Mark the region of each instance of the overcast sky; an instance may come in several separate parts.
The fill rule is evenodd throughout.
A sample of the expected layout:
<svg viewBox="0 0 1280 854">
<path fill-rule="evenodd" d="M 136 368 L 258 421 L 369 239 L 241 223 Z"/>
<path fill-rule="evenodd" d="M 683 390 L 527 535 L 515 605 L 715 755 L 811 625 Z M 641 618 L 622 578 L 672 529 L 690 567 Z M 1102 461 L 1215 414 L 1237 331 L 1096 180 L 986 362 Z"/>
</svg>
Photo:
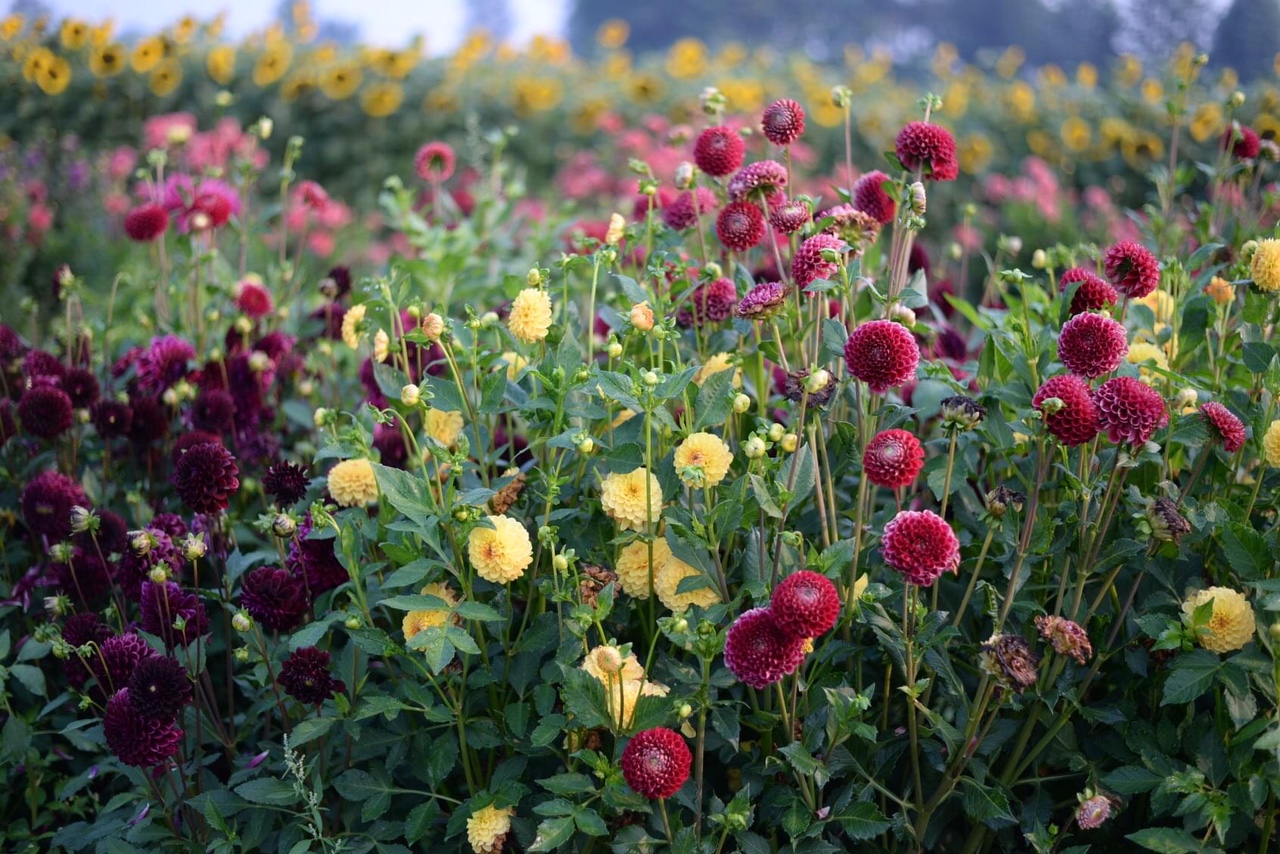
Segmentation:
<svg viewBox="0 0 1280 854">
<path fill-rule="evenodd" d="M 458 44 L 463 34 L 466 16 L 466 0 L 311 0 L 316 18 L 358 22 L 365 41 L 392 46 L 404 44 L 415 33 L 425 33 L 429 52 L 448 52 Z M 162 4 L 152 0 L 44 0 L 59 13 L 97 20 L 113 17 L 121 29 L 154 30 L 158 24 L 167 24 L 188 13 L 205 20 L 221 10 L 226 12 L 229 29 L 237 35 L 262 28 L 278 6 L 278 0 L 213 0 L 209 2 L 194 0 L 166 0 Z M 522 42 L 539 33 L 561 33 L 568 13 L 570 0 L 510 0 L 514 21 L 513 41 Z M 0 9 L 8 6 L 7 0 L 0 0 Z"/>
</svg>

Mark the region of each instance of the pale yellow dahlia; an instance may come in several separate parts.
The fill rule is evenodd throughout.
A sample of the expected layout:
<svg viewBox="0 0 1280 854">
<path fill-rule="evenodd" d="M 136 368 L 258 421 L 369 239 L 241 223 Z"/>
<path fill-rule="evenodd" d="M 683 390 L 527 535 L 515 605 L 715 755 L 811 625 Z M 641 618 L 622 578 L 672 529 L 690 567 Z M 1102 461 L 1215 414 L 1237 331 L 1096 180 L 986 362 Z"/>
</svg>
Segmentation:
<svg viewBox="0 0 1280 854">
<path fill-rule="evenodd" d="M 1280 467 L 1280 419 L 1271 423 L 1263 437 L 1263 446 L 1267 463 L 1273 467 Z"/>
<path fill-rule="evenodd" d="M 486 516 L 493 527 L 477 527 L 472 530 L 468 540 L 469 558 L 479 577 L 494 583 L 507 583 L 522 577 L 526 568 L 532 563 L 533 555 L 532 543 L 527 531 L 521 523 L 508 516 Z"/>
<path fill-rule="evenodd" d="M 347 346 L 353 349 L 359 347 L 360 335 L 358 325 L 364 320 L 367 310 L 364 304 L 353 305 L 344 315 L 341 328 L 341 338 Z"/>
<path fill-rule="evenodd" d="M 1154 365 L 1161 369 L 1168 370 L 1169 366 L 1168 360 L 1163 350 L 1157 345 L 1144 341 L 1135 341 L 1129 348 L 1126 359 L 1131 364 L 1139 366 L 1141 380 L 1148 385 L 1155 384 L 1162 376 L 1152 371 L 1149 366 Z"/>
<path fill-rule="evenodd" d="M 374 337 L 373 357 L 377 363 L 385 363 L 389 355 L 390 349 L 390 339 L 388 333 L 383 329 L 378 329 Z"/>
<path fill-rule="evenodd" d="M 1269 292 L 1280 291 L 1280 240 L 1267 238 L 1259 240 L 1251 262 L 1251 274 L 1254 281 L 1260 289 Z"/>
<path fill-rule="evenodd" d="M 598 680 L 607 685 L 611 682 L 644 679 L 644 668 L 632 652 L 624 657 L 618 647 L 610 645 L 602 645 L 594 648 L 588 652 L 584 658 L 582 669 Z"/>
<path fill-rule="evenodd" d="M 517 353 L 508 351 L 503 353 L 501 358 L 506 365 L 506 375 L 509 381 L 515 382 L 520 371 L 529 365 L 529 361 Z"/>
<path fill-rule="evenodd" d="M 449 615 L 449 610 L 420 610 L 407 612 L 402 621 L 402 628 L 406 642 L 424 629 L 444 627 Z M 450 607 L 458 603 L 452 591 L 445 582 L 434 582 L 428 584 L 419 592 L 423 595 L 431 595 L 441 599 Z"/>
<path fill-rule="evenodd" d="M 1183 613 L 1190 615 L 1201 605 L 1212 600 L 1213 610 L 1205 633 L 1198 638 L 1200 645 L 1206 649 L 1219 654 L 1240 649 L 1252 640 L 1255 632 L 1255 618 L 1253 608 L 1238 591 L 1222 587 L 1212 587 L 1192 593 L 1182 605 Z"/>
<path fill-rule="evenodd" d="M 378 496 L 378 488 L 372 465 L 369 460 L 361 458 L 342 461 L 333 467 L 328 476 L 328 489 L 334 500 L 343 507 L 363 506 L 375 502 Z"/>
<path fill-rule="evenodd" d="M 660 518 L 663 501 L 662 490 L 658 479 L 643 466 L 624 474 L 612 473 L 605 477 L 601 487 L 601 499 L 604 510 L 622 529 L 642 530 L 649 521 L 655 522 Z"/>
<path fill-rule="evenodd" d="M 686 485 L 694 488 L 713 487 L 719 484 L 727 474 L 733 459 L 733 454 L 725 442 L 713 434 L 706 432 L 700 432 L 689 435 L 677 448 L 674 455 L 674 465 L 677 473 Z"/>
<path fill-rule="evenodd" d="M 725 352 L 712 355 L 699 369 L 695 375 L 693 380 L 699 387 L 711 376 L 722 371 L 734 369 L 733 387 L 740 388 L 742 383 L 740 369 L 736 369 L 732 363 L 732 354 Z"/>
<path fill-rule="evenodd" d="M 467 820 L 468 839 L 475 854 L 499 854 L 511 829 L 511 817 L 514 812 L 513 808 L 498 808 L 490 805 L 472 813 Z"/>
<path fill-rule="evenodd" d="M 546 337 L 552 321 L 552 303 L 548 293 L 538 288 L 526 288 L 520 292 L 512 303 L 508 319 L 508 327 L 515 338 L 524 343 L 538 343 Z"/>
<path fill-rule="evenodd" d="M 720 598 L 714 587 L 709 585 L 686 592 L 677 592 L 680 582 L 686 578 L 702 575 L 698 570 L 671 554 L 660 567 L 655 567 L 655 592 L 662 604 L 674 612 L 681 612 L 693 605 L 706 608 L 719 602 Z"/>
<path fill-rule="evenodd" d="M 464 426 L 463 417 L 461 411 L 448 411 L 431 408 L 426 411 L 425 420 L 425 427 L 428 435 L 447 448 L 453 448 L 456 444 Z"/>
<path fill-rule="evenodd" d="M 621 550 L 615 568 L 621 588 L 628 595 L 638 599 L 648 599 L 650 591 L 649 546 L 644 540 L 638 540 L 627 545 Z M 672 553 L 664 538 L 659 538 L 653 542 L 653 570 L 655 578 L 660 568 Z"/>
</svg>

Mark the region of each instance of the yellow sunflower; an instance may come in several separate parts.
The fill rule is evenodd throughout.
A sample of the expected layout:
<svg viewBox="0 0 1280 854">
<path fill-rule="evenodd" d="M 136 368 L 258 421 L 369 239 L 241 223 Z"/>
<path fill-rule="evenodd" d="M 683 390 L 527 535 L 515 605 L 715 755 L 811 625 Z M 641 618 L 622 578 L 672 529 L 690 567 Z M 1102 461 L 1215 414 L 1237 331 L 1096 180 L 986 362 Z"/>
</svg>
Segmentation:
<svg viewBox="0 0 1280 854">
<path fill-rule="evenodd" d="M 145 73 L 150 71 L 158 65 L 166 55 L 166 47 L 163 39 L 158 36 L 151 36 L 140 41 L 133 51 L 130 61 L 131 66 L 136 73 Z"/>
<path fill-rule="evenodd" d="M 149 87 L 151 92 L 158 97 L 163 97 L 169 95 L 181 84 L 183 73 L 181 64 L 175 59 L 169 58 L 158 64 L 152 72 L 149 79 Z"/>
<path fill-rule="evenodd" d="M 234 47 L 230 45 L 219 45 L 210 50 L 206 63 L 208 73 L 211 79 L 223 86 L 229 85 L 234 77 L 236 58 L 236 52 Z"/>
<path fill-rule="evenodd" d="M 363 79 L 363 74 L 359 66 L 352 63 L 345 63 L 330 68 L 320 77 L 319 86 L 322 93 L 330 99 L 336 101 L 345 100 L 351 97 L 358 91 Z"/>
<path fill-rule="evenodd" d="M 403 88 L 397 83 L 389 81 L 374 83 L 364 89 L 360 99 L 361 107 L 368 116 L 376 118 L 382 118 L 394 114 L 400 107 L 403 101 Z"/>
<path fill-rule="evenodd" d="M 125 68 L 125 55 L 123 46 L 119 44 L 109 44 L 94 49 L 89 55 L 89 67 L 91 72 L 95 77 L 102 78 L 115 76 Z"/>
</svg>

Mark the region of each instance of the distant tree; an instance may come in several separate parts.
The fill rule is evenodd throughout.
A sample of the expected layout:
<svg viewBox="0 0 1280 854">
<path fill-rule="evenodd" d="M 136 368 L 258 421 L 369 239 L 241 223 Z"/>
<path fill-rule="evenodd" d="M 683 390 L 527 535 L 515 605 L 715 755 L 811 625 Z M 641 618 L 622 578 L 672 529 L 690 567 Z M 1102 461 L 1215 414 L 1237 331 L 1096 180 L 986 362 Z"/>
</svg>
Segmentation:
<svg viewBox="0 0 1280 854">
<path fill-rule="evenodd" d="M 508 0 L 467 0 L 468 10 L 466 28 L 470 31 L 483 28 L 497 41 L 504 41 L 510 36 L 512 28 L 511 10 Z"/>
<path fill-rule="evenodd" d="M 1121 16 L 1122 25 L 1117 44 L 1118 49 L 1135 53 L 1144 58 L 1154 60 L 1166 60 L 1175 48 L 1183 42 L 1191 42 L 1197 49 L 1208 50 L 1218 17 L 1218 9 L 1202 0 L 1135 0 L 1124 5 Z"/>
<path fill-rule="evenodd" d="M 1280 50 L 1280 0 L 1235 0 L 1217 27 L 1210 56 L 1215 65 L 1234 68 L 1244 80 L 1265 76 L 1272 73 L 1276 55 Z"/>
</svg>

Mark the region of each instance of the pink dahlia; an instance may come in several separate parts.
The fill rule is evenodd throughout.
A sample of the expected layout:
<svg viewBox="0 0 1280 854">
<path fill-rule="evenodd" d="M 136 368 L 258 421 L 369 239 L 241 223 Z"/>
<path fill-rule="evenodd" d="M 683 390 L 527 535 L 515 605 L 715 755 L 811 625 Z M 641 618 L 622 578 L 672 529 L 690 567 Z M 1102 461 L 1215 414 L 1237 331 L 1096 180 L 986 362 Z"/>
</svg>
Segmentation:
<svg viewBox="0 0 1280 854">
<path fill-rule="evenodd" d="M 812 220 L 812 214 L 809 204 L 800 200 L 787 200 L 771 207 L 769 219 L 771 225 L 780 232 L 790 235 L 797 232 Z"/>
<path fill-rule="evenodd" d="M 914 378 L 920 355 L 918 344 L 909 330 L 901 324 L 887 320 L 875 320 L 864 323 L 851 332 L 846 342 L 844 355 L 847 367 L 854 377 L 866 383 L 873 393 L 883 393 L 891 387 L 903 384 Z"/>
<path fill-rule="evenodd" d="M 764 320 L 772 316 L 784 306 L 788 292 L 788 288 L 780 282 L 766 282 L 754 286 L 739 302 L 735 310 L 736 314 L 741 318 Z"/>
<path fill-rule="evenodd" d="M 1099 828 L 1110 818 L 1112 810 L 1111 801 L 1106 796 L 1098 795 L 1087 799 L 1080 803 L 1075 814 L 1076 822 L 1082 830 L 1091 830 Z"/>
<path fill-rule="evenodd" d="M 769 608 L 778 627 L 787 635 L 808 639 L 815 638 L 829 631 L 836 623 L 840 609 L 840 597 L 834 585 L 827 577 L 809 570 L 801 570 L 787 577 L 774 589 Z"/>
<path fill-rule="evenodd" d="M 864 174 L 854 183 L 852 204 L 855 208 L 871 216 L 882 225 L 887 225 L 893 221 L 896 211 L 896 201 L 884 190 L 884 184 L 891 180 L 888 175 L 878 169 Z"/>
<path fill-rule="evenodd" d="M 169 215 L 165 208 L 159 204 L 153 203 L 146 203 L 129 211 L 124 220 L 124 230 L 131 239 L 137 242 L 148 242 L 156 240 L 163 235 L 169 226 Z"/>
<path fill-rule="evenodd" d="M 625 780 L 634 791 L 649 799 L 663 799 L 673 796 L 689 778 L 692 761 L 692 755 L 685 741 L 678 733 L 666 728 L 659 727 L 640 732 L 633 737 L 624 748 L 620 763 Z"/>
<path fill-rule="evenodd" d="M 693 157 L 698 168 L 707 174 L 716 177 L 724 177 L 734 172 L 741 166 L 745 151 L 744 142 L 737 132 L 725 126 L 719 126 L 706 129 L 700 133 L 695 142 Z"/>
<path fill-rule="evenodd" d="M 709 188 L 699 187 L 694 191 L 685 191 L 668 204 L 663 206 L 661 211 L 664 224 L 669 228 L 676 230 L 692 229 L 698 222 L 699 217 L 707 215 L 717 210 L 719 200 Z"/>
<path fill-rule="evenodd" d="M 728 630 L 724 651 L 725 663 L 739 680 L 757 689 L 763 688 L 794 672 L 803 660 L 804 638 L 789 634 L 778 622 L 771 610 L 766 608 L 756 608 L 747 611 L 737 618 Z"/>
<path fill-rule="evenodd" d="M 954 138 L 950 132 L 940 126 L 922 121 L 913 121 L 902 127 L 895 141 L 895 152 L 898 159 L 909 172 L 925 167 L 928 177 L 938 181 L 951 181 L 958 177 L 959 169 Z"/>
<path fill-rule="evenodd" d="M 448 144 L 438 141 L 434 141 L 421 146 L 415 156 L 415 169 L 419 178 L 425 181 L 445 182 L 454 174 L 456 159 L 453 149 Z"/>
<path fill-rule="evenodd" d="M 780 99 L 767 106 L 763 112 L 761 125 L 764 136 L 776 145 L 784 147 L 792 144 L 805 132 L 805 112 L 799 103 L 790 99 Z"/>
<path fill-rule="evenodd" d="M 1099 431 L 1098 414 L 1088 385 L 1079 377 L 1069 373 L 1049 378 L 1033 396 L 1033 406 L 1042 412 L 1047 430 L 1066 446 L 1075 446 L 1093 439 Z M 1045 402 L 1051 399 L 1060 400 L 1061 406 L 1048 407 Z"/>
<path fill-rule="evenodd" d="M 1110 373 L 1120 366 L 1128 350 L 1127 338 L 1124 326 L 1111 318 L 1092 312 L 1085 312 L 1074 316 L 1065 323 L 1059 335 L 1058 344 L 1059 358 L 1071 373 L 1091 379 Z"/>
<path fill-rule="evenodd" d="M 1212 427 L 1211 434 L 1221 438 L 1225 450 L 1229 453 L 1234 453 L 1242 447 L 1246 438 L 1244 426 L 1240 418 L 1223 405 L 1215 402 L 1204 403 L 1198 411 Z"/>
<path fill-rule="evenodd" d="M 838 237 L 824 233 L 807 238 L 796 251 L 792 264 L 792 275 L 797 287 L 804 288 L 817 280 L 828 280 L 837 275 L 839 268 L 837 263 L 825 260 L 822 256 L 824 249 L 842 253 L 848 250 L 848 245 Z"/>
<path fill-rule="evenodd" d="M 716 323 L 726 319 L 732 314 L 738 300 L 736 287 L 731 279 L 722 278 L 700 286 L 691 293 L 686 304 L 681 306 L 677 314 L 677 322 L 683 327 L 699 326 L 708 322 Z"/>
<path fill-rule="evenodd" d="M 770 197 L 780 192 L 787 185 L 788 175 L 786 167 L 774 160 L 763 160 L 746 165 L 731 178 L 727 186 L 727 191 L 732 199 L 737 200 L 749 198 Z"/>
<path fill-rule="evenodd" d="M 195 348 L 189 342 L 172 334 L 153 338 L 149 346 L 139 354 L 136 362 L 137 376 L 140 384 L 149 391 L 162 392 L 186 376 L 189 370 L 189 363 L 196 358 Z"/>
<path fill-rule="evenodd" d="M 1107 275 L 1117 289 L 1131 299 L 1140 299 L 1148 295 L 1158 287 L 1160 280 L 1160 265 L 1155 256 L 1143 246 L 1133 241 L 1121 241 L 1108 248 L 1104 257 L 1104 264 Z"/>
<path fill-rule="evenodd" d="M 1118 293 L 1112 285 L 1087 269 L 1076 267 L 1064 271 L 1060 279 L 1060 292 L 1065 293 L 1070 285 L 1080 283 L 1069 306 L 1069 314 L 1073 316 L 1084 312 L 1101 310 L 1118 302 Z"/>
<path fill-rule="evenodd" d="M 868 444 L 863 459 L 864 469 L 869 480 L 879 486 L 892 489 L 908 486 L 914 481 L 924 465 L 924 450 L 918 438 L 908 431 L 901 429 L 890 429 L 879 432 Z"/>
<path fill-rule="evenodd" d="M 725 206 L 717 217 L 716 230 L 718 237 L 727 248 L 736 251 L 745 251 L 757 245 L 763 239 L 765 228 L 764 215 L 757 205 L 744 201 L 735 201 Z"/>
<path fill-rule="evenodd" d="M 929 586 L 945 572 L 958 572 L 960 561 L 959 542 L 951 528 L 943 519 L 931 511 L 900 511 L 885 527 L 881 544 L 881 550 L 886 563 L 904 576 L 907 582 L 921 586 Z"/>
<path fill-rule="evenodd" d="M 1133 446 L 1141 445 L 1148 441 L 1154 433 L 1168 423 L 1168 413 L 1164 402 L 1158 392 L 1133 377 L 1116 377 L 1103 384 L 1094 394 L 1094 403 L 1097 409 L 1099 427 L 1106 431 L 1111 441 L 1117 443 L 1125 442 Z"/>
</svg>

